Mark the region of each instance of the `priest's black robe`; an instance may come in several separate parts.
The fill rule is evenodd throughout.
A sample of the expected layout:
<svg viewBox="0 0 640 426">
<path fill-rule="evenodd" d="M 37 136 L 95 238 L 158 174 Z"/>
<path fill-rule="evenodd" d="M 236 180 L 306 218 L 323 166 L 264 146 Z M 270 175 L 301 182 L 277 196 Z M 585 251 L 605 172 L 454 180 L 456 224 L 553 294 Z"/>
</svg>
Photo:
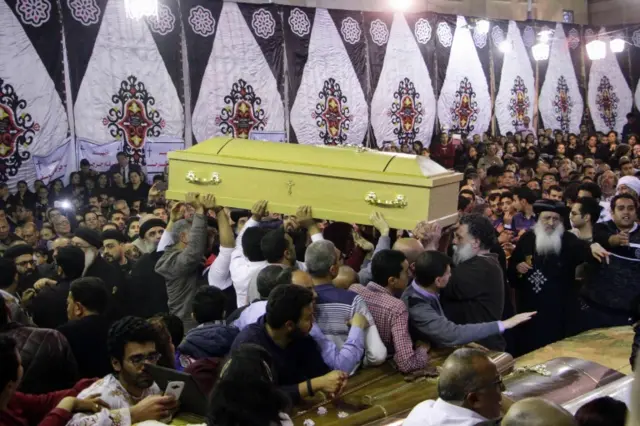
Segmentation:
<svg viewBox="0 0 640 426">
<path fill-rule="evenodd" d="M 516 293 L 516 304 L 518 313 L 536 311 L 538 313 L 529 321 L 517 327 L 517 355 L 524 354 L 567 337 L 570 323 L 576 315 L 578 299 L 575 284 L 575 271 L 577 266 L 591 259 L 590 245 L 571 233 L 565 232 L 562 237 L 562 248 L 560 254 L 539 255 L 535 249 L 535 235 L 533 231 L 528 231 L 519 240 L 509 262 L 509 281 Z M 522 262 L 528 262 L 533 268 L 527 274 L 520 274 L 515 267 Z"/>
</svg>

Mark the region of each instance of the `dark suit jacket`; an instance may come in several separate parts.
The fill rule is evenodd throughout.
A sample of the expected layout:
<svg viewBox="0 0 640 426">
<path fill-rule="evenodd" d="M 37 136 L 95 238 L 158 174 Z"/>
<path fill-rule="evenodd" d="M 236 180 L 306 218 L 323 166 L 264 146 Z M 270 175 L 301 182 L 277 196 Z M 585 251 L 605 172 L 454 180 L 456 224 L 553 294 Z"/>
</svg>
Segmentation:
<svg viewBox="0 0 640 426">
<path fill-rule="evenodd" d="M 62 333 L 66 338 L 77 361 L 79 373 L 81 378 L 105 377 L 111 370 L 111 365 L 107 347 L 107 336 L 110 325 L 110 321 L 105 316 L 99 315 L 95 315 L 71 321 L 59 327 L 58 331 Z"/>
</svg>

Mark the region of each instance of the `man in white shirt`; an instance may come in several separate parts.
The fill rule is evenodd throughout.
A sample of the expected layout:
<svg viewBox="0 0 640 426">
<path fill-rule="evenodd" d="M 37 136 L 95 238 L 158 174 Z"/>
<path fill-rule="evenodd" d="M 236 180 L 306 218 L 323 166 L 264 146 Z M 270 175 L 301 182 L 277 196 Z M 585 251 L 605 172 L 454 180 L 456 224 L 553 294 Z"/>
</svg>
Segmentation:
<svg viewBox="0 0 640 426">
<path fill-rule="evenodd" d="M 290 216 L 290 220 L 283 227 L 269 231 L 262 238 L 260 242 L 260 248 L 263 256 L 268 264 L 279 265 L 294 269 L 306 270 L 305 264 L 296 259 L 296 249 L 292 237 L 287 233 L 285 228 L 290 226 L 299 227 L 307 231 L 310 236 L 312 242 L 324 240 L 320 230 L 312 216 L 312 210 L 310 206 L 302 206 L 297 209 L 296 216 Z M 249 283 L 247 303 L 251 303 L 255 300 L 260 298 L 257 286 L 257 276 L 260 269 L 254 273 Z M 296 223 L 291 224 L 292 221 Z"/>
<path fill-rule="evenodd" d="M 501 392 L 505 390 L 504 385 L 495 365 L 491 361 L 484 352 L 476 349 L 463 348 L 457 350 L 447 358 L 442 368 L 438 383 L 438 391 L 439 397 L 436 401 L 428 400 L 417 405 L 410 413 L 403 426 L 473 426 L 497 419 L 501 416 Z"/>
</svg>

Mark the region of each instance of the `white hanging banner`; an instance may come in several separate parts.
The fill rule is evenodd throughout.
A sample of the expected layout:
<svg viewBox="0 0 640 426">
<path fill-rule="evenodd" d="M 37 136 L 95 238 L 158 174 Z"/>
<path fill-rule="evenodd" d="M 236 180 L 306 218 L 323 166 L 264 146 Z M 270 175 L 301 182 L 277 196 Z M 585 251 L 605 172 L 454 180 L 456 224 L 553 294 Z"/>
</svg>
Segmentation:
<svg viewBox="0 0 640 426">
<path fill-rule="evenodd" d="M 166 141 L 160 142 L 154 141 L 145 145 L 146 163 L 146 171 L 148 175 L 152 175 L 164 172 L 164 168 L 168 165 L 167 152 L 183 150 L 185 146 L 184 141 Z"/>
<path fill-rule="evenodd" d="M 91 169 L 100 172 L 106 172 L 110 166 L 117 163 L 116 155 L 122 149 L 122 142 L 117 141 L 101 144 L 97 144 L 87 140 L 78 139 L 79 145 L 78 162 L 86 158 L 91 164 Z"/>
<path fill-rule="evenodd" d="M 46 186 L 55 179 L 61 178 L 66 186 L 68 182 L 68 177 L 70 173 L 76 170 L 75 163 L 73 165 L 72 144 L 69 138 L 65 143 L 46 156 L 38 156 L 34 155 L 32 158 L 36 172 L 36 178 L 43 181 Z"/>
</svg>

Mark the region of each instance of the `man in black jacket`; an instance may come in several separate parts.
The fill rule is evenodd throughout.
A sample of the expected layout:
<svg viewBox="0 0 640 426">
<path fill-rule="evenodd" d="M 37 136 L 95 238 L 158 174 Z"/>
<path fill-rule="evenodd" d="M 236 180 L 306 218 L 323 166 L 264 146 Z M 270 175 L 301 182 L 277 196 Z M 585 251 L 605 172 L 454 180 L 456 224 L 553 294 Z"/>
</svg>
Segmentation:
<svg viewBox="0 0 640 426">
<path fill-rule="evenodd" d="M 29 310 L 32 312 L 34 322 L 41 328 L 56 328 L 67 322 L 67 298 L 72 281 L 81 277 L 84 269 L 84 254 L 81 249 L 74 247 L 62 247 L 54 257 L 57 269 L 57 281 L 46 279 L 40 280 L 36 285 L 36 294 L 31 301 Z"/>
<path fill-rule="evenodd" d="M 496 242 L 495 231 L 489 219 L 479 214 L 469 214 L 462 217 L 454 237 L 454 253 L 453 260 L 455 265 L 448 285 L 441 293 L 442 306 L 446 317 L 458 324 L 468 324 L 494 322 L 502 320 L 505 294 L 503 273 L 497 255 L 489 252 Z M 499 333 L 478 342 L 489 349 L 501 351 L 505 349 L 505 340 Z"/>
<path fill-rule="evenodd" d="M 110 289 L 117 288 L 119 284 L 123 281 L 124 277 L 121 271 L 116 267 L 110 264 L 99 255 L 99 251 L 103 244 L 103 238 L 98 232 L 87 228 L 78 228 L 75 232 L 72 240 L 72 245 L 81 249 L 85 255 L 85 268 L 83 273 L 83 277 L 93 277 L 100 278 Z"/>
<path fill-rule="evenodd" d="M 105 284 L 99 278 L 89 277 L 72 281 L 67 301 L 67 313 L 69 321 L 57 329 L 66 337 L 77 361 L 79 374 L 81 378 L 103 377 L 112 371 L 107 345 L 107 339 L 110 322 L 106 315 L 110 297 Z"/>
</svg>

